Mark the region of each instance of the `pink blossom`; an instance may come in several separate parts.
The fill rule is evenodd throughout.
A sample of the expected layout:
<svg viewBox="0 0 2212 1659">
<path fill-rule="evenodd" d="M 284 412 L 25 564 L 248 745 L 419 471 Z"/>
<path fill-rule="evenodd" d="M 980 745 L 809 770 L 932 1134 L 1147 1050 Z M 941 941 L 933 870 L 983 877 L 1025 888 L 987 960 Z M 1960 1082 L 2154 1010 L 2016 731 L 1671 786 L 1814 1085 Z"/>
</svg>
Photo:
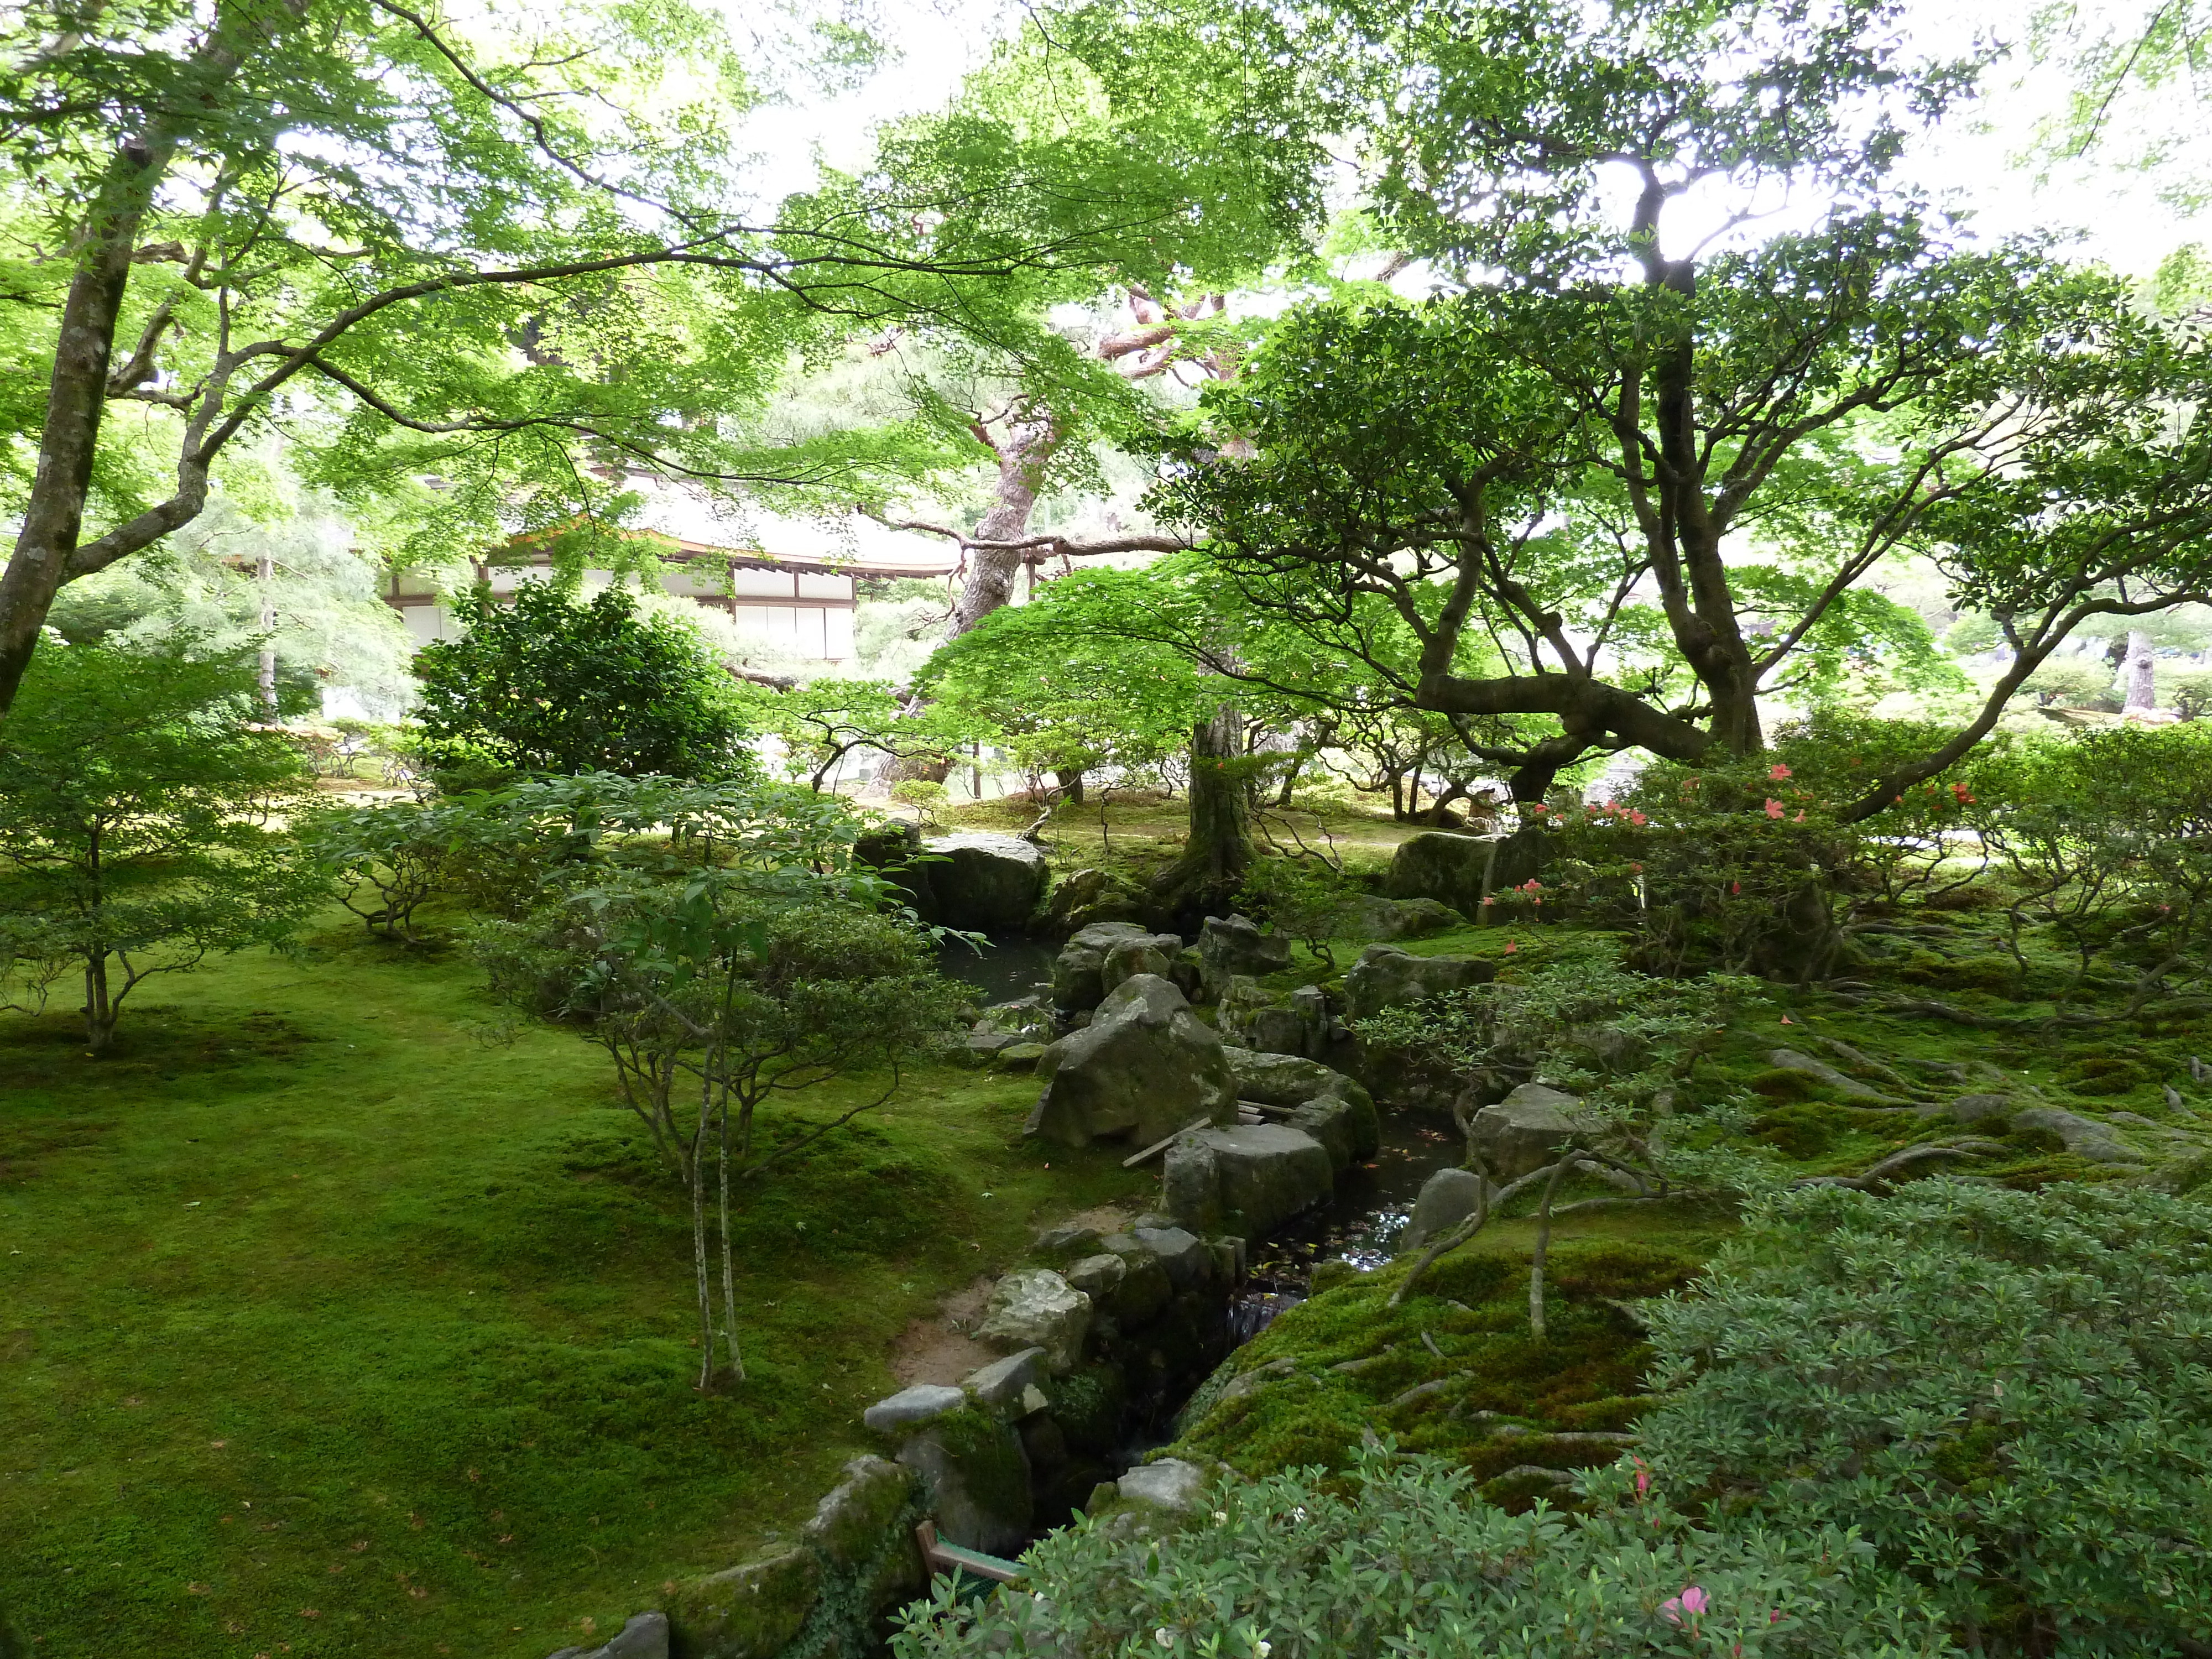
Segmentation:
<svg viewBox="0 0 2212 1659">
<path fill-rule="evenodd" d="M 1604 805 L 1604 810 L 1609 813 L 1618 813 L 1620 810 L 1617 799 L 1608 799 Z"/>
<path fill-rule="evenodd" d="M 1533 878 L 1521 884 L 1520 890 L 1534 894 L 1541 890 L 1541 884 L 1539 879 Z"/>
<path fill-rule="evenodd" d="M 1769 797 L 1765 802 L 1764 811 L 1770 819 L 1779 819 L 1784 816 L 1784 809 L 1782 802 Z"/>
<path fill-rule="evenodd" d="M 1790 769 L 1784 764 L 1777 763 L 1771 769 L 1768 775 L 1772 780 L 1783 780 L 1793 775 Z"/>
<path fill-rule="evenodd" d="M 1686 1586 L 1678 1596 L 1669 1598 L 1662 1604 L 1661 1611 L 1673 1624 L 1680 1625 L 1684 1613 L 1694 1620 L 1708 1610 L 1710 1601 L 1708 1595 L 1698 1585 Z"/>
<path fill-rule="evenodd" d="M 1489 907 L 1495 904 L 1495 896 L 1484 896 L 1480 902 L 1480 905 L 1484 907 Z"/>
<path fill-rule="evenodd" d="M 1957 802 L 1961 805 L 1972 803 L 1975 798 L 1972 795 L 1963 783 L 1954 783 L 1951 787 Z"/>
<path fill-rule="evenodd" d="M 1639 1500 L 1648 1493 L 1651 1482 L 1651 1477 L 1648 1468 L 1639 1458 L 1633 1461 L 1636 1472 L 1634 1479 L 1635 1489 Z"/>
<path fill-rule="evenodd" d="M 1731 884 L 1730 892 L 1732 896 L 1741 895 L 1741 883 L 1738 881 Z"/>
<path fill-rule="evenodd" d="M 1792 821 L 1796 823 L 1803 823 L 1805 819 L 1805 812 L 1804 809 L 1800 809 L 1796 814 Z"/>
<path fill-rule="evenodd" d="M 1514 940 L 1509 939 L 1503 948 L 1503 953 L 1508 954 L 1514 953 L 1517 951 L 1517 945 Z"/>
</svg>

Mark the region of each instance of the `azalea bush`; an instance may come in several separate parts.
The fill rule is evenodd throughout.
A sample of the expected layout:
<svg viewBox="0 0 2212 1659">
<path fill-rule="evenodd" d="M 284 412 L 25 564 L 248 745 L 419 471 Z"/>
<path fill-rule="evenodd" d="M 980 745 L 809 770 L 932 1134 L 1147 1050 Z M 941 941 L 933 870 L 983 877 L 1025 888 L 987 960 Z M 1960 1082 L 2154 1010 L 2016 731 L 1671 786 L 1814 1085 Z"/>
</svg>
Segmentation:
<svg viewBox="0 0 2212 1659">
<path fill-rule="evenodd" d="M 2200 1653 L 2212 1616 L 2212 1207 L 2141 1189 L 2061 1185 L 2029 1194 L 1952 1179 L 1927 1179 L 1883 1198 L 1830 1186 L 1775 1194 L 1759 1205 L 1693 1291 L 1648 1307 L 1662 1406 L 1641 1419 L 1643 1479 L 1680 1501 L 1701 1500 L 1712 1526 L 1767 1526 L 1808 1538 L 1835 1526 L 1856 1528 L 1885 1565 L 1912 1578 L 1972 1651 L 2076 1659 Z M 1596 1484 L 1619 1496 L 1628 1476 L 1618 1471 Z"/>
<path fill-rule="evenodd" d="M 1396 1456 L 1386 1447 L 1366 1449 L 1347 1479 L 1310 1468 L 1216 1490 L 1194 1524 L 1161 1540 L 1131 1534 L 1124 1516 L 1088 1521 L 1047 1537 L 1028 1552 L 1024 1584 L 977 1606 L 963 1605 L 949 1584 L 908 1612 L 892 1648 L 898 1659 L 1000 1655 L 1074 1659 L 1464 1659 L 1494 1653 L 1525 1659 L 1606 1659 L 1607 1656 L 1711 1656 L 1711 1659 L 1894 1659 L 1955 1653 L 1920 1587 L 1881 1565 L 1847 1528 L 1698 1528 L 1653 1498 L 1613 1501 L 1592 1515 L 1510 1514 L 1477 1498 L 1472 1477 L 1437 1458 Z"/>
<path fill-rule="evenodd" d="M 1671 975 L 1707 969 L 1801 980 L 1827 977 L 1848 962 L 1855 927 L 1910 899 L 1925 900 L 1972 882 L 1990 861 L 1978 837 L 1989 810 L 1972 778 L 1963 771 L 1901 790 L 1884 814 L 1861 824 L 1843 817 L 1875 779 L 1933 740 L 1930 728 L 1829 711 L 1783 730 L 1761 756 L 1706 764 L 1655 763 L 1614 799 L 1531 811 L 1548 835 L 1545 878 L 1498 900 L 1509 910 L 1550 900 L 1552 912 L 1632 932 L 1638 966 Z"/>
</svg>

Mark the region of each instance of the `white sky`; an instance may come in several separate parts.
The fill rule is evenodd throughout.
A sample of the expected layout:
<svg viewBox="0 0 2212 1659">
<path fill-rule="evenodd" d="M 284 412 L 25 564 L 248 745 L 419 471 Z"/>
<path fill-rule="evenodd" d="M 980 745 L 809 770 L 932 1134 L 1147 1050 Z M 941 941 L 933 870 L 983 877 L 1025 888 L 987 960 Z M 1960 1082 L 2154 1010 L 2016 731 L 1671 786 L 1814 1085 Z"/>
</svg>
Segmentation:
<svg viewBox="0 0 2212 1659">
<path fill-rule="evenodd" d="M 2147 276 L 2172 248 L 2191 240 L 2212 240 L 2212 224 L 2182 219 L 2160 202 L 2144 177 L 2101 162 L 2040 184 L 2018 162 L 2038 120 L 2059 106 L 2065 93 L 2062 76 L 2045 71 L 2016 86 L 2014 71 L 2001 67 L 1980 105 L 1916 148 L 1911 170 L 1973 216 L 1974 226 L 1990 237 L 2038 229 L 2080 232 L 2079 252 L 2129 275 Z M 866 163 L 873 123 L 945 104 L 1019 11 L 1013 0 L 879 0 L 872 21 L 878 34 L 896 46 L 900 59 L 850 93 L 810 98 L 763 112 L 749 137 L 763 157 L 759 181 L 769 198 L 805 185 L 817 153 L 831 166 L 849 169 Z M 1937 50 L 1956 46 L 1979 33 L 2014 37 L 2022 29 L 2028 0 L 1917 0 L 1910 14 L 1913 34 Z M 2177 88 L 2151 117 L 2182 131 L 2212 129 L 2186 88 Z M 2124 27 L 2143 11 L 2144 0 L 2081 0 L 2085 20 Z M 742 0 L 724 0 L 742 28 Z"/>
</svg>

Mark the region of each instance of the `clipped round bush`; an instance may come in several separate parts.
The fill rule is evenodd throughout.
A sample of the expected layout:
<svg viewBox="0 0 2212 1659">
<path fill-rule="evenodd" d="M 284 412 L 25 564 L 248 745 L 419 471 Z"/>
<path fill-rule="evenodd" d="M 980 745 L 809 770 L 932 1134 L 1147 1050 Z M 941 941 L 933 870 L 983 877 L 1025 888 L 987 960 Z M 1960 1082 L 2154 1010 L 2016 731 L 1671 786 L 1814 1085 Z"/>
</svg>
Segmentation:
<svg viewBox="0 0 2212 1659">
<path fill-rule="evenodd" d="M 1643 1452 L 1662 1492 L 1710 1501 L 1712 1513 L 1808 1533 L 1824 1527 L 1856 1527 L 1890 1565 L 1923 1584 L 1967 1646 L 1991 1655 L 2142 1656 L 2200 1651 L 2212 1620 L 2212 1206 L 2142 1189 L 2060 1184 L 2031 1194 L 1952 1179 L 1929 1179 L 1885 1198 L 1836 1188 L 1795 1190 L 1763 1202 L 1692 1292 L 1651 1306 L 1656 1385 L 1673 1396 L 1642 1419 Z"/>
</svg>

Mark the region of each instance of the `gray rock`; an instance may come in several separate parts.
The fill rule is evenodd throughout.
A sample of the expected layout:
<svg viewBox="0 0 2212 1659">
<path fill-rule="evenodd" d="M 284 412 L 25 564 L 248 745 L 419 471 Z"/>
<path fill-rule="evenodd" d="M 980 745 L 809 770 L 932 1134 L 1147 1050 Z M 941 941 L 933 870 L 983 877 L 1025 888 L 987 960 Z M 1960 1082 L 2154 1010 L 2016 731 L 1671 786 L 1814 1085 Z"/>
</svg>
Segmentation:
<svg viewBox="0 0 2212 1659">
<path fill-rule="evenodd" d="M 763 1557 L 678 1586 L 667 1601 L 671 1626 L 680 1634 L 684 1652 L 707 1659 L 771 1659 L 799 1634 L 818 1593 L 822 1572 L 819 1558 L 810 1549 L 794 1548 Z"/>
<path fill-rule="evenodd" d="M 2060 1135 L 2069 1152 L 2097 1163 L 2143 1162 L 2143 1155 L 2124 1143 L 2107 1125 L 2057 1108 L 2032 1107 L 2014 1114 L 2011 1121 L 2014 1129 L 2044 1129 Z"/>
<path fill-rule="evenodd" d="M 1401 1249 L 1415 1249 L 1447 1232 L 1474 1214 L 1480 1201 L 1484 1181 L 1466 1169 L 1449 1168 L 1437 1170 L 1425 1181 L 1417 1197 L 1410 1219 L 1399 1241 Z"/>
<path fill-rule="evenodd" d="M 2108 1122 L 2135 1127 L 2156 1128 L 2161 1127 L 2154 1120 L 2133 1112 L 2122 1110 L 2108 1114 Z"/>
<path fill-rule="evenodd" d="M 882 1549 L 887 1532 L 913 1495 L 915 1479 L 910 1470 L 878 1456 L 864 1455 L 846 1463 L 838 1485 L 823 1498 L 803 1529 L 803 1536 L 834 1565 L 849 1568 L 868 1562 Z"/>
<path fill-rule="evenodd" d="M 1474 836 L 1432 831 L 1414 836 L 1399 845 L 1383 884 L 1384 895 L 1396 900 L 1430 898 L 1470 918 L 1480 917 L 1482 898 L 1504 888 L 1516 886 L 1540 875 L 1548 844 L 1544 831 L 1527 829 L 1508 836 Z"/>
<path fill-rule="evenodd" d="M 1128 979 L 1143 973 L 1173 980 L 1175 959 L 1183 949 L 1179 937 L 1172 933 L 1121 939 L 1109 948 L 1099 970 L 1103 993 L 1109 993 Z"/>
<path fill-rule="evenodd" d="M 1102 1304 L 1119 1287 L 1127 1275 L 1127 1266 L 1120 1256 L 1103 1251 L 1079 1260 L 1068 1268 L 1064 1275 L 1071 1286 L 1091 1297 L 1095 1304 Z"/>
<path fill-rule="evenodd" d="M 1116 1256 L 1124 1265 L 1125 1277 L 1108 1296 L 1107 1309 L 1125 1329 L 1141 1325 L 1152 1319 L 1173 1298 L 1174 1287 L 1159 1258 L 1131 1234 L 1116 1234 L 1104 1240 L 1104 1249 Z"/>
<path fill-rule="evenodd" d="M 1890 1098 L 1871 1086 L 1850 1077 L 1830 1065 L 1791 1048 L 1779 1048 L 1771 1051 L 1768 1059 L 1774 1068 L 1798 1073 L 1811 1078 L 1848 1099 L 1862 1100 L 1878 1104 L 1893 1104 Z"/>
<path fill-rule="evenodd" d="M 1067 1257 L 1090 1255 L 1100 1248 L 1102 1237 L 1095 1228 L 1062 1225 L 1048 1229 L 1038 1234 L 1032 1244 L 1032 1251 L 1039 1255 Z"/>
<path fill-rule="evenodd" d="M 977 1370 L 963 1381 L 962 1387 L 981 1404 L 994 1409 L 1003 1409 L 1018 1401 L 1026 1389 L 1039 1382 L 1046 1373 L 1046 1350 L 1033 1345 Z"/>
<path fill-rule="evenodd" d="M 1198 1018 L 1178 989 L 1158 975 L 1139 975 L 1116 988 L 1098 1006 L 1091 1024 L 1052 1045 L 1036 1067 L 1045 1084 L 1027 1128 L 1054 1144 L 1079 1148 L 1101 1138 L 1132 1133 L 1139 1145 L 1150 1145 L 1200 1118 L 1217 1124 L 1231 1121 L 1235 1113 L 1235 1091 L 1218 1035 Z"/>
<path fill-rule="evenodd" d="M 1481 1109 L 1471 1119 L 1472 1142 L 1496 1180 L 1504 1184 L 1549 1164 L 1576 1128 L 1567 1114 L 1580 1104 L 1579 1098 L 1539 1083 L 1520 1085 L 1498 1103 Z"/>
<path fill-rule="evenodd" d="M 1212 1231 L 1226 1225 L 1249 1237 L 1260 1237 L 1333 1194 L 1334 1167 L 1327 1149 L 1310 1134 L 1285 1125 L 1265 1123 L 1196 1131 L 1179 1138 L 1168 1152 L 1170 1167 L 1163 1175 L 1164 1193 L 1182 1225 L 1195 1231 Z M 1209 1164 L 1213 1174 L 1210 1193 L 1204 1175 Z"/>
<path fill-rule="evenodd" d="M 968 1403 L 962 1389 L 944 1384 L 915 1384 L 872 1405 L 863 1413 L 864 1425 L 872 1431 L 887 1432 L 908 1428 L 963 1407 Z"/>
<path fill-rule="evenodd" d="M 926 839 L 922 850 L 934 860 L 925 867 L 936 914 L 929 919 L 945 926 L 981 932 L 1007 932 L 1024 927 L 1039 904 L 1048 878 L 1048 867 L 1039 848 L 1014 836 L 988 833 L 965 833 Z"/>
<path fill-rule="evenodd" d="M 1176 1290 L 1193 1289 L 1206 1283 L 1212 1272 L 1212 1255 L 1205 1244 L 1192 1233 L 1179 1227 L 1158 1229 L 1139 1226 L 1134 1231 L 1135 1240 L 1160 1261 Z"/>
<path fill-rule="evenodd" d="M 633 1615 L 613 1638 L 600 1647 L 588 1650 L 579 1647 L 566 1648 L 551 1656 L 549 1659 L 669 1659 L 670 1637 L 667 1616 L 656 1610 Z"/>
<path fill-rule="evenodd" d="M 1194 1515 L 1204 1510 L 1206 1478 L 1203 1471 L 1194 1465 L 1179 1459 L 1165 1459 L 1127 1470 L 1115 1484 L 1122 1499 Z"/>
<path fill-rule="evenodd" d="M 930 1506 L 940 1536 L 963 1547 L 1011 1558 L 1027 1546 L 1033 1515 L 1030 1467 L 1020 1438 L 1012 1427 L 997 1419 L 972 1414 L 953 1425 L 926 1428 L 901 1446 L 897 1460 L 927 1481 Z"/>
<path fill-rule="evenodd" d="M 1232 975 L 1243 975 L 1259 978 L 1280 971 L 1291 964 L 1291 940 L 1279 933 L 1263 933 L 1258 925 L 1244 916 L 1233 915 L 1228 918 L 1209 917 L 1204 921 L 1197 946 L 1206 995 L 1218 999 Z"/>
<path fill-rule="evenodd" d="M 1025 1042 L 1012 1044 L 998 1050 L 990 1060 L 993 1069 L 1002 1072 L 1020 1073 L 1035 1071 L 1049 1048 L 1046 1042 Z"/>
<path fill-rule="evenodd" d="M 1077 931 L 1058 953 L 1052 969 L 1053 998 L 1059 1007 L 1079 1012 L 1096 1008 L 1107 992 L 1102 976 L 1106 958 L 1114 947 L 1127 941 L 1149 939 L 1153 937 L 1147 929 L 1131 922 L 1096 923 Z"/>
<path fill-rule="evenodd" d="M 1352 905 L 1348 937 L 1377 942 L 1422 937 L 1468 925 L 1468 918 L 1449 906 L 1429 897 L 1389 898 L 1364 894 Z"/>
<path fill-rule="evenodd" d="M 1091 1297 L 1071 1286 L 1059 1273 L 1042 1268 L 1024 1268 L 1009 1273 L 995 1286 L 975 1333 L 979 1340 L 1011 1351 L 1033 1346 L 1043 1349 L 1045 1367 L 1054 1375 L 1065 1375 L 1079 1364 L 1092 1313 Z"/>
<path fill-rule="evenodd" d="M 1390 945 L 1369 945 L 1342 978 L 1347 1018 L 1362 1019 L 1388 1006 L 1414 1002 L 1490 981 L 1495 975 L 1495 964 L 1486 959 L 1456 957 L 1417 957 Z"/>
<path fill-rule="evenodd" d="M 1118 875 L 1095 868 L 1072 872 L 1052 890 L 1043 917 L 1043 924 L 1053 934 L 1064 936 L 1102 922 L 1135 922 L 1143 916 L 1145 896 L 1136 886 Z"/>
<path fill-rule="evenodd" d="M 1379 1118 L 1369 1092 L 1355 1080 L 1318 1062 L 1297 1057 L 1231 1048 L 1226 1050 L 1239 1099 L 1297 1109 L 1288 1122 L 1322 1142 L 1340 1170 L 1373 1157 L 1379 1146 Z"/>
</svg>

